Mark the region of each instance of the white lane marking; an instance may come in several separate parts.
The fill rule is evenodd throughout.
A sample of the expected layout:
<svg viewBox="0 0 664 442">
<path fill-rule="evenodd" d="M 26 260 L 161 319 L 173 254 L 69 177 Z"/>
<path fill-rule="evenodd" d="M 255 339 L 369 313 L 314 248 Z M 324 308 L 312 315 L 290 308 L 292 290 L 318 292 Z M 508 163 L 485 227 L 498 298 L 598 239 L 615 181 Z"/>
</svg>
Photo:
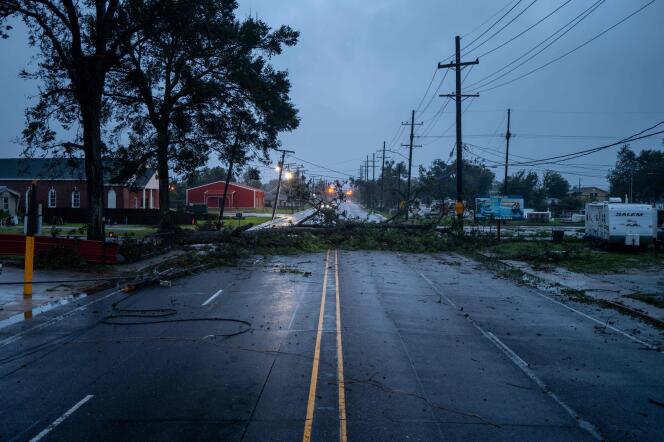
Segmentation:
<svg viewBox="0 0 664 442">
<path fill-rule="evenodd" d="M 658 347 L 650 344 L 635 337 L 624 331 L 610 325 L 607 322 L 601 321 L 593 317 L 545 295 L 535 290 L 535 293 L 548 300 L 567 309 L 603 326 L 636 342 L 646 347 L 651 350 L 659 351 Z"/>
<path fill-rule="evenodd" d="M 223 293 L 223 291 L 224 290 L 220 289 L 209 298 L 201 305 L 204 306 L 205 306 L 212 302 L 214 299 Z"/>
<path fill-rule="evenodd" d="M 491 340 L 498 346 L 516 363 L 525 367 L 529 367 L 530 365 L 521 358 L 512 350 L 505 344 L 501 341 L 491 332 L 486 332 L 486 336 Z"/>
<path fill-rule="evenodd" d="M 81 400 L 53 422 L 33 438 L 29 442 L 35 442 L 40 440 L 43 438 L 54 429 L 63 422 L 83 405 L 95 396 L 93 395 L 88 395 Z"/>
<path fill-rule="evenodd" d="M 558 404 L 566 412 L 576 421 L 579 427 L 587 432 L 597 440 L 604 440 L 599 431 L 593 424 L 581 418 L 577 412 L 564 402 L 540 379 L 535 374 L 529 367 L 529 364 L 522 359 L 512 350 L 490 332 L 486 331 L 479 325 L 466 313 L 465 318 L 485 337 L 490 341 L 502 352 L 525 374 L 546 394 Z M 418 271 L 417 273 L 426 281 L 437 294 L 446 300 L 451 306 L 456 307 L 454 303 L 435 286 L 431 280 Z"/>
<path fill-rule="evenodd" d="M 604 440 L 599 431 L 593 424 L 581 418 L 578 413 L 564 402 L 530 369 L 528 364 L 506 345 L 490 332 L 486 332 L 480 328 L 477 324 L 473 322 L 474 325 L 505 354 L 510 358 L 519 369 L 534 382 L 535 382 L 540 389 L 551 398 L 568 413 L 571 417 L 575 419 L 579 427 L 583 429 L 593 436 L 597 440 Z"/>
<path fill-rule="evenodd" d="M 0 342 L 0 347 L 2 347 L 12 343 L 20 339 L 23 335 L 46 327 L 62 320 L 70 316 L 76 312 L 81 311 L 92 305 L 104 300 L 115 294 L 122 292 L 121 290 L 115 290 L 107 295 L 78 307 L 70 311 L 41 324 L 32 327 L 28 329 L 15 334 L 1 341 Z"/>
</svg>

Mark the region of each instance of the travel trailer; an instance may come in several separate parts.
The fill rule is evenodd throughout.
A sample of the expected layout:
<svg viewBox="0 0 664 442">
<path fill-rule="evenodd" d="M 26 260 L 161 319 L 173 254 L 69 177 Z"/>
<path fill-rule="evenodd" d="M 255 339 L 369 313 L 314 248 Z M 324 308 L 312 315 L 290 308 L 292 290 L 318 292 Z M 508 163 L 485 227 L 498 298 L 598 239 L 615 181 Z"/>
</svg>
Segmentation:
<svg viewBox="0 0 664 442">
<path fill-rule="evenodd" d="M 611 244 L 631 246 L 635 247 L 649 244 L 653 242 L 655 235 L 655 220 L 656 212 L 649 204 L 636 204 L 622 203 L 619 198 L 611 198 L 608 202 L 591 203 L 586 205 L 585 232 L 587 237 Z"/>
</svg>

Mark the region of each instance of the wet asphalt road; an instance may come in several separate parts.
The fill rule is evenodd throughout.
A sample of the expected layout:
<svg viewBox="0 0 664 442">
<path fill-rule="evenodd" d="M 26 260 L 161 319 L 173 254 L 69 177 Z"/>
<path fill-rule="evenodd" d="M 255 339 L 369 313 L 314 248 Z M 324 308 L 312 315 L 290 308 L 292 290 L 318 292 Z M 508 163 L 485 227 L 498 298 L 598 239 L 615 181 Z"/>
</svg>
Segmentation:
<svg viewBox="0 0 664 442">
<path fill-rule="evenodd" d="M 117 306 L 126 309 L 176 309 L 178 314 L 158 319 L 229 318 L 251 322 L 249 331 L 230 337 L 222 336 L 248 330 L 244 324 L 219 320 L 172 322 L 144 325 L 109 325 L 100 322 L 125 295 L 109 291 L 0 330 L 0 441 L 9 440 L 188 440 L 363 440 L 660 440 L 664 431 L 664 354 L 651 348 L 662 343 L 662 332 L 617 312 L 592 305 L 563 302 L 549 294 L 502 280 L 473 262 L 457 256 L 335 251 L 326 254 L 277 257 L 236 268 L 216 269 L 174 281 L 173 286 L 144 289 Z M 130 317 L 115 321 L 142 322 L 149 319 Z"/>
</svg>

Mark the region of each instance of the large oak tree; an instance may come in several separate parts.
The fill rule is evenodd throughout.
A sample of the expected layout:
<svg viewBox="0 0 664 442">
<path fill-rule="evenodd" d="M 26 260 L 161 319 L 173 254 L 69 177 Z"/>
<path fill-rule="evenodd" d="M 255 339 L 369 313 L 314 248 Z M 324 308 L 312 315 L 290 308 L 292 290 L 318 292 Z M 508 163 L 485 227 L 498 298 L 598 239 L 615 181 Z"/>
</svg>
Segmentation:
<svg viewBox="0 0 664 442">
<path fill-rule="evenodd" d="M 129 56 L 111 74 L 111 86 L 108 95 L 123 110 L 116 115 L 116 134 L 129 134 L 128 142 L 118 149 L 118 156 L 124 159 L 124 164 L 141 166 L 149 162 L 156 163 L 162 190 L 169 187 L 169 169 L 187 175 L 206 162 L 210 153 L 216 153 L 228 166 L 228 180 L 236 167 L 241 167 L 255 157 L 266 158 L 270 148 L 279 147 L 278 132 L 295 129 L 298 124 L 297 113 L 289 98 L 290 85 L 286 72 L 275 70 L 270 64 L 270 58 L 281 53 L 283 47 L 297 44 L 298 33 L 285 25 L 273 30 L 263 21 L 250 17 L 239 21 L 235 15 L 238 3 L 234 0 L 166 0 L 158 19 L 160 25 L 137 32 L 132 41 L 127 43 Z M 161 228 L 166 231 L 173 228 L 169 210 L 169 192 L 160 192 Z M 127 174 L 136 173 L 129 168 Z"/>
<path fill-rule="evenodd" d="M 23 75 L 40 81 L 38 100 L 26 113 L 28 121 L 23 135 L 29 149 L 47 149 L 51 154 L 58 152 L 71 156 L 84 154 L 87 183 L 88 217 L 88 239 L 103 239 L 103 157 L 106 148 L 102 140 L 102 125 L 108 114 L 104 99 L 104 91 L 109 70 L 121 62 L 131 45 L 137 32 L 151 25 L 156 13 L 160 8 L 160 0 L 0 0 L 0 33 L 7 37 L 8 23 L 14 16 L 24 21 L 29 31 L 29 43 L 39 48 L 36 70 Z M 59 121 L 66 136 L 72 135 L 73 139 L 61 140 L 56 129 L 51 126 L 52 121 Z"/>
</svg>

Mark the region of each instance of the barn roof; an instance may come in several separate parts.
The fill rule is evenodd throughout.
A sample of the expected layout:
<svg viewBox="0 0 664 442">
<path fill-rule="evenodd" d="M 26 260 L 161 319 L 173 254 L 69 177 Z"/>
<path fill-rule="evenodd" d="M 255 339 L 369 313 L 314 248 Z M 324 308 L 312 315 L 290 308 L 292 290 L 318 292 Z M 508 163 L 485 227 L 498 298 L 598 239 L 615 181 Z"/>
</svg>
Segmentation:
<svg viewBox="0 0 664 442">
<path fill-rule="evenodd" d="M 233 186 L 256 192 L 265 192 L 261 189 L 255 188 L 247 185 L 241 184 L 234 182 L 230 182 L 228 187 Z M 209 186 L 215 184 L 225 184 L 225 180 L 219 180 L 221 181 L 216 181 L 199 185 L 197 186 L 187 188 L 186 190 L 190 190 L 204 187 Z"/>
<path fill-rule="evenodd" d="M 80 158 L 0 158 L 0 180 L 70 180 L 86 180 L 84 159 Z M 117 168 L 112 166 L 112 160 L 105 160 L 104 177 L 105 184 L 127 185 L 137 187 L 144 187 L 155 173 L 153 169 L 148 169 L 124 182 L 112 174 Z"/>
</svg>

